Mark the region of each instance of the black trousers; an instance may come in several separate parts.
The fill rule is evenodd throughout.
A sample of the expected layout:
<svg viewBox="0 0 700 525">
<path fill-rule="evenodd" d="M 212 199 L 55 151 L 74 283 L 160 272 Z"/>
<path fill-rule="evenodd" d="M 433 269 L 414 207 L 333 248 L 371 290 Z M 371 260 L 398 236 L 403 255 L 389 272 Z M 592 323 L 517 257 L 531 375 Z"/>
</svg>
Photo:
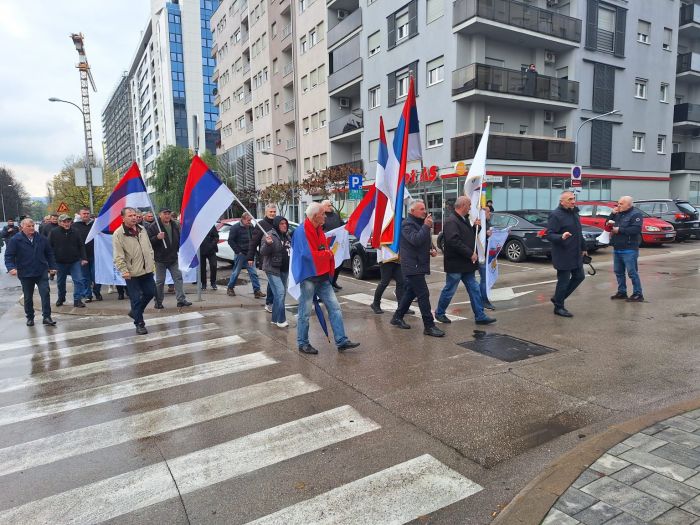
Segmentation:
<svg viewBox="0 0 700 525">
<path fill-rule="evenodd" d="M 381 279 L 379 284 L 376 289 L 374 296 L 374 304 L 379 306 L 384 292 L 392 279 L 396 282 L 396 292 L 397 302 L 400 303 L 404 293 L 404 278 L 401 269 L 400 263 L 396 262 L 386 262 L 380 264 L 380 273 Z"/>
<path fill-rule="evenodd" d="M 424 274 L 419 275 L 405 276 L 405 289 L 397 310 L 394 314 L 394 319 L 402 319 L 412 304 L 413 300 L 417 298 L 423 322 L 425 329 L 435 325 L 430 303 L 429 292 Z"/>
<path fill-rule="evenodd" d="M 580 267 L 573 270 L 557 270 L 557 283 L 553 300 L 556 307 L 563 308 L 565 300 L 572 294 L 585 278 L 585 274 L 583 266 Z"/>
<path fill-rule="evenodd" d="M 217 262 L 216 252 L 209 255 L 201 255 L 200 260 L 200 270 L 201 282 L 202 286 L 206 286 L 207 282 L 207 263 L 208 261 L 211 277 L 210 285 L 215 285 L 217 276 L 217 268 L 218 260 Z"/>
<path fill-rule="evenodd" d="M 342 265 L 338 267 L 335 270 L 331 283 L 332 285 L 336 285 L 337 283 L 338 278 L 340 274 Z"/>
<path fill-rule="evenodd" d="M 48 274 L 40 276 L 32 277 L 25 277 L 20 279 L 24 298 L 24 308 L 26 319 L 34 319 L 34 309 L 33 297 L 35 285 L 38 289 L 41 301 L 42 313 L 42 317 L 46 318 L 51 316 L 50 296 Z"/>
</svg>

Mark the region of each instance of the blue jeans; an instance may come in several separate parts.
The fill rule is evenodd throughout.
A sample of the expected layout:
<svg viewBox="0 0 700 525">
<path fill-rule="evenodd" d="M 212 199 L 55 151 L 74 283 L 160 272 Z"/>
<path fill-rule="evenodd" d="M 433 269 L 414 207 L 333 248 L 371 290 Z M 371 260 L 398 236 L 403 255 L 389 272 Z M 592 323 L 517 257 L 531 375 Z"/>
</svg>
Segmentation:
<svg viewBox="0 0 700 525">
<path fill-rule="evenodd" d="M 238 277 L 244 267 L 249 273 L 251 283 L 254 291 L 260 291 L 260 284 L 255 267 L 248 264 L 247 258 L 247 254 L 236 254 L 234 262 L 234 267 L 229 281 L 227 287 L 230 288 L 234 288 Z"/>
<path fill-rule="evenodd" d="M 637 262 L 639 253 L 637 250 L 622 251 L 614 250 L 614 270 L 617 280 L 619 293 L 627 294 L 627 290 L 625 270 L 631 281 L 633 288 L 633 294 L 637 294 L 642 295 L 642 287 L 638 272 L 638 266 Z"/>
<path fill-rule="evenodd" d="M 131 312 L 136 326 L 143 325 L 144 321 L 143 314 L 148 304 L 156 296 L 156 287 L 153 273 L 148 273 L 138 277 L 133 277 L 125 280 L 131 305 Z"/>
<path fill-rule="evenodd" d="M 311 279 L 307 279 L 300 284 L 301 291 L 299 299 L 297 333 L 297 342 L 299 347 L 309 344 L 308 332 L 309 330 L 309 318 L 312 314 L 314 310 L 313 303 L 313 298 L 315 294 L 321 299 L 326 308 L 333 333 L 336 346 L 340 346 L 348 340 L 345 333 L 341 309 L 331 285 L 330 280 L 325 279 L 321 282 L 315 282 Z"/>
<path fill-rule="evenodd" d="M 73 283 L 73 296 L 74 302 L 81 300 L 84 295 L 84 289 L 85 285 L 82 266 L 79 260 L 72 263 L 56 263 L 57 277 L 58 299 L 66 301 L 66 283 L 67 277 L 70 273 Z"/>
<path fill-rule="evenodd" d="M 445 285 L 440 295 L 436 311 L 436 315 L 445 315 L 447 307 L 454 296 L 461 281 L 464 284 L 470 300 L 471 307 L 475 316 L 475 320 L 479 321 L 488 318 L 484 312 L 480 289 L 475 277 L 475 272 L 466 272 L 464 273 L 447 273 Z"/>
<path fill-rule="evenodd" d="M 94 257 L 88 259 L 88 264 L 83 266 L 82 267 L 83 276 L 84 282 L 84 293 L 83 297 L 87 298 L 91 297 L 94 292 L 95 297 L 100 294 L 101 290 L 101 284 L 95 283 L 95 261 Z M 92 284 L 92 292 L 90 288 Z"/>
<path fill-rule="evenodd" d="M 282 323 L 286 321 L 285 302 L 288 277 L 288 272 L 283 272 L 279 275 L 275 275 L 271 273 L 267 272 L 268 282 L 273 291 L 274 299 L 272 306 L 272 312 L 271 321 L 277 323 Z"/>
<path fill-rule="evenodd" d="M 34 287 L 37 286 L 41 300 L 42 312 L 42 317 L 46 318 L 51 316 L 50 294 L 48 274 L 45 274 L 39 277 L 28 277 L 20 279 L 24 298 L 24 308 L 26 319 L 34 320 L 34 310 L 33 299 Z"/>
<path fill-rule="evenodd" d="M 479 271 L 480 279 L 479 286 L 482 304 L 485 304 L 489 302 L 488 295 L 486 288 L 486 264 L 479 264 Z"/>
</svg>

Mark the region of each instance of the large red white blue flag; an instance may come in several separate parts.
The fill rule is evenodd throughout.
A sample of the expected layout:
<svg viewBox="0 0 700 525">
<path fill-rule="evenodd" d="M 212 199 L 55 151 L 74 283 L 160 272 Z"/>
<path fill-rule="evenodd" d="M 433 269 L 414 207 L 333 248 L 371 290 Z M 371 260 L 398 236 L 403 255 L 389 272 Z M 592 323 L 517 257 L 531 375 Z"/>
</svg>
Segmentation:
<svg viewBox="0 0 700 525">
<path fill-rule="evenodd" d="M 200 157 L 195 155 L 192 160 L 184 190 L 180 214 L 181 228 L 180 245 L 178 260 L 180 270 L 185 271 L 198 265 L 197 250 L 212 227 L 234 200 L 233 194 L 226 186 L 209 168 Z"/>
</svg>

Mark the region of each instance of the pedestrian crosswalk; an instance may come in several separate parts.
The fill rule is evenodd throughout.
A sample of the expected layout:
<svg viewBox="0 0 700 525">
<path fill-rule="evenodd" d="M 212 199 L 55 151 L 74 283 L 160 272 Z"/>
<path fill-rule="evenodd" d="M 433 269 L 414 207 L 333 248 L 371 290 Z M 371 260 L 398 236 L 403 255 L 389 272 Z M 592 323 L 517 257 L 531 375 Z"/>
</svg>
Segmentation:
<svg viewBox="0 0 700 525">
<path fill-rule="evenodd" d="M 14 441 L 3 441 L 0 429 L 0 481 L 9 480 L 25 497 L 0 496 L 0 524 L 91 524 L 154 510 L 168 501 L 188 502 L 184 496 L 229 483 L 233 492 L 244 477 L 271 469 L 283 470 L 289 461 L 306 461 L 314 469 L 314 458 L 350 449 L 361 439 L 381 440 L 383 429 L 375 413 L 371 418 L 361 409 L 342 402 L 317 402 L 324 397 L 322 384 L 292 370 L 294 361 L 260 332 L 229 333 L 222 317 L 184 314 L 163 318 L 147 338 L 121 337 L 123 330 L 131 334 L 132 324 L 117 324 L 0 344 L 0 352 L 31 348 L 32 353 L 0 358 L 0 363 L 19 365 L 28 361 L 58 363 L 30 376 L 7 371 L 0 380 L 0 428 L 12 425 Z M 429 454 L 418 454 L 378 470 L 362 464 L 363 474 L 308 498 L 283 506 L 273 498 L 256 515 L 244 515 L 239 502 L 228 509 L 230 516 L 216 516 L 227 523 L 284 524 L 364 524 L 405 523 L 471 497 L 483 488 Z M 107 449 L 194 431 L 199 426 L 216 426 L 220 431 L 199 443 L 183 449 L 175 447 L 143 463 L 121 469 L 117 466 L 103 474 L 99 469 L 74 484 L 67 482 L 38 493 L 27 479 L 36 468 L 48 472 Z M 135 402 L 145 396 L 167 391 L 156 404 L 147 403 L 130 415 L 112 407 L 117 403 Z M 262 423 L 247 433 L 241 427 L 219 424 L 224 421 L 254 420 L 259 411 Z M 73 415 L 94 406 L 105 417 L 86 423 Z M 135 370 L 144 364 L 140 374 L 121 380 L 111 372 Z M 35 421 L 26 438 L 16 429 Z M 31 393 L 29 400 L 12 403 L 12 396 Z M 56 388 L 65 380 L 71 385 L 66 392 Z M 51 417 L 49 425 L 37 424 L 44 417 Z M 177 395 L 184 388 L 188 395 Z"/>
<path fill-rule="evenodd" d="M 362 293 L 356 293 L 352 294 L 343 295 L 343 299 L 348 300 L 365 305 L 370 306 L 374 301 L 373 295 Z M 393 313 L 398 307 L 398 303 L 384 298 L 381 299 L 381 308 L 387 312 Z M 464 320 L 467 318 L 447 313 L 447 317 L 452 321 L 457 321 Z M 420 312 L 415 309 L 416 311 L 414 315 L 416 317 L 420 317 Z"/>
</svg>

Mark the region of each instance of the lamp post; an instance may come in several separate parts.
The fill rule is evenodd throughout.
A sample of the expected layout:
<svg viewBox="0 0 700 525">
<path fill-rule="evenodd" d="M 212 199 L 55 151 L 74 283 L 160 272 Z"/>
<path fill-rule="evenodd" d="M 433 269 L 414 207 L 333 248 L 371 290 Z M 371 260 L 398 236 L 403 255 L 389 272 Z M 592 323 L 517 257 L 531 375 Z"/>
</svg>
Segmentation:
<svg viewBox="0 0 700 525">
<path fill-rule="evenodd" d="M 292 203 L 293 215 L 292 219 L 294 222 L 298 222 L 298 216 L 295 201 L 296 201 L 295 196 L 294 184 L 295 180 L 295 168 L 290 158 L 284 155 L 279 154 L 266 150 L 260 151 L 264 155 L 270 155 L 283 158 L 289 163 L 291 169 L 292 175 L 291 179 Z"/>
<path fill-rule="evenodd" d="M 60 102 L 69 104 L 75 107 L 83 116 L 85 148 L 85 161 L 86 179 L 89 195 L 89 202 L 90 212 L 93 213 L 94 211 L 93 197 L 92 174 L 91 165 L 89 156 L 88 137 L 87 129 L 85 125 L 85 114 L 81 108 L 76 104 L 72 102 L 53 97 L 47 99 L 51 102 Z"/>
<path fill-rule="evenodd" d="M 4 198 L 4 194 L 2 190 L 4 185 L 0 184 L 0 199 L 2 203 L 2 205 L 3 222 L 7 221 L 5 209 Z M 4 187 L 13 187 L 12 183 Z"/>
<path fill-rule="evenodd" d="M 620 113 L 620 111 L 616 109 L 611 111 L 588 119 L 583 121 L 579 126 L 576 133 L 575 148 L 574 165 L 577 165 L 577 161 L 579 138 L 579 133 L 582 127 L 586 124 L 595 120 L 611 115 Z"/>
</svg>

